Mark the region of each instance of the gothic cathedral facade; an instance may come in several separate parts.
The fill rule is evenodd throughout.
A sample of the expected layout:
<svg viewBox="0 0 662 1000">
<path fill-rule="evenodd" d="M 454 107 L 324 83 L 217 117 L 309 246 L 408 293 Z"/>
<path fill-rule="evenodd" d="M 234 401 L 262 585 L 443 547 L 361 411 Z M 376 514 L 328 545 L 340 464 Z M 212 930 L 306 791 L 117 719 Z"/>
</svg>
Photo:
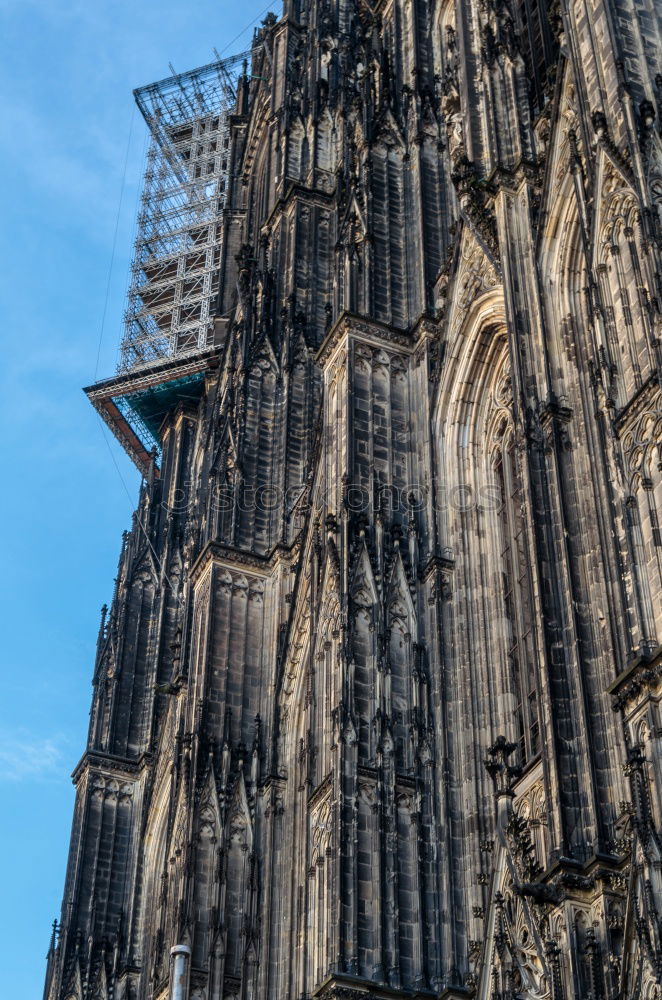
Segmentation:
<svg viewBox="0 0 662 1000">
<path fill-rule="evenodd" d="M 285 0 L 282 18 L 269 15 L 256 35 L 229 120 L 228 187 L 218 233 L 212 343 L 90 387 L 91 401 L 135 398 L 160 370 L 158 449 L 147 455 L 128 441 L 144 475 L 132 529 L 124 537 L 113 599 L 100 629 L 88 745 L 74 775 L 77 794 L 61 922 L 49 953 L 45 1000 L 258 1000 L 444 998 L 451 1000 L 661 1000 L 662 988 L 662 53 L 659 0 Z"/>
</svg>

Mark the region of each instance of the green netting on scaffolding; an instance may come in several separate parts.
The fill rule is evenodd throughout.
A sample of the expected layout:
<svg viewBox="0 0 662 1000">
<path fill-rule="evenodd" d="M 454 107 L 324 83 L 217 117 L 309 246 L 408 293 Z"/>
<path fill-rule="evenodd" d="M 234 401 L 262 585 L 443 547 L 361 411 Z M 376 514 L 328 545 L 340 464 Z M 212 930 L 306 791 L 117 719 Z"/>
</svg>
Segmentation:
<svg viewBox="0 0 662 1000">
<path fill-rule="evenodd" d="M 181 402 L 196 402 L 200 398 L 205 372 L 199 372 L 129 394 L 113 397 L 113 402 L 131 427 L 147 450 L 160 449 L 158 432 L 162 422 L 168 412 Z"/>
</svg>

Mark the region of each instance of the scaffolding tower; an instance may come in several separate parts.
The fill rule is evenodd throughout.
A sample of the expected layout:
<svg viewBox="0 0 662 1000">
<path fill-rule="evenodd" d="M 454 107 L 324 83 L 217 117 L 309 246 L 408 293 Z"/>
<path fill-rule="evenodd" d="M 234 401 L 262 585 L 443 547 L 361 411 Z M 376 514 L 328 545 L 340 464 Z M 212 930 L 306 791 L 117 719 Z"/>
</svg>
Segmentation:
<svg viewBox="0 0 662 1000">
<path fill-rule="evenodd" d="M 137 89 L 133 94 L 151 133 L 139 214 L 118 372 L 128 372 L 155 362 L 201 350 L 212 344 L 214 304 L 217 293 L 222 236 L 222 213 L 228 184 L 229 116 L 235 104 L 237 79 L 246 64 L 246 52 Z"/>
</svg>

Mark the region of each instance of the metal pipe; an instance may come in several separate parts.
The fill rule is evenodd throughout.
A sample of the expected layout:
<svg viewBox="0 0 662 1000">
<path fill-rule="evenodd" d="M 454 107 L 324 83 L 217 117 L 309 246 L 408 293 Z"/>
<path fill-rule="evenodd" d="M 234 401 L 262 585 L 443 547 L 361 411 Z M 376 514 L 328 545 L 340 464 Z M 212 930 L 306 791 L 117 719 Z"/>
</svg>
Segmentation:
<svg viewBox="0 0 662 1000">
<path fill-rule="evenodd" d="M 188 988 L 188 962 L 191 955 L 191 950 L 189 946 L 185 944 L 177 944 L 171 948 L 172 967 L 171 982 L 170 1000 L 187 1000 Z"/>
</svg>

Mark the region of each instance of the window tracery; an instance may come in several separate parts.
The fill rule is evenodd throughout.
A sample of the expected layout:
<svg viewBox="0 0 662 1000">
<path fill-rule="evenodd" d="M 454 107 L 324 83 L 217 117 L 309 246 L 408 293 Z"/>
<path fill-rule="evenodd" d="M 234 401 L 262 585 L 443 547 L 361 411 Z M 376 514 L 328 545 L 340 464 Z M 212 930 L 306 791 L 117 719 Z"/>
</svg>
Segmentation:
<svg viewBox="0 0 662 1000">
<path fill-rule="evenodd" d="M 641 228 L 635 201 L 629 190 L 619 186 L 620 179 L 609 171 L 604 186 L 604 215 L 600 231 L 597 268 L 612 360 L 618 370 L 617 403 L 622 408 L 641 387 L 655 365 L 650 336 L 650 306 L 648 266 L 646 250 L 641 241 Z"/>
<path fill-rule="evenodd" d="M 507 659 L 516 700 L 515 725 L 521 760 L 526 761 L 536 756 L 540 749 L 539 712 L 536 672 L 534 667 L 533 624 L 530 571 L 525 513 L 525 499 L 512 419 L 512 387 L 507 365 L 502 362 L 502 370 L 492 394 L 491 407 L 496 412 L 489 443 L 490 470 L 498 498 L 497 527 L 497 554 L 500 570 L 501 592 Z"/>
<path fill-rule="evenodd" d="M 651 649 L 656 645 L 662 616 L 662 535 L 660 527 L 662 498 L 662 480 L 660 460 L 660 442 L 662 438 L 662 412 L 650 408 L 623 435 L 623 449 L 627 490 L 624 507 L 626 524 L 636 586 L 635 602 L 638 614 L 640 634 L 633 637 L 633 643 Z"/>
<path fill-rule="evenodd" d="M 329 926 L 330 886 L 331 868 L 329 862 L 333 824 L 332 806 L 329 795 L 325 796 L 310 813 L 310 864 L 308 870 L 309 911 L 311 923 L 308 929 L 310 973 L 310 982 L 317 985 L 324 979 L 328 971 L 329 957 L 329 944 L 328 940 Z"/>
</svg>

